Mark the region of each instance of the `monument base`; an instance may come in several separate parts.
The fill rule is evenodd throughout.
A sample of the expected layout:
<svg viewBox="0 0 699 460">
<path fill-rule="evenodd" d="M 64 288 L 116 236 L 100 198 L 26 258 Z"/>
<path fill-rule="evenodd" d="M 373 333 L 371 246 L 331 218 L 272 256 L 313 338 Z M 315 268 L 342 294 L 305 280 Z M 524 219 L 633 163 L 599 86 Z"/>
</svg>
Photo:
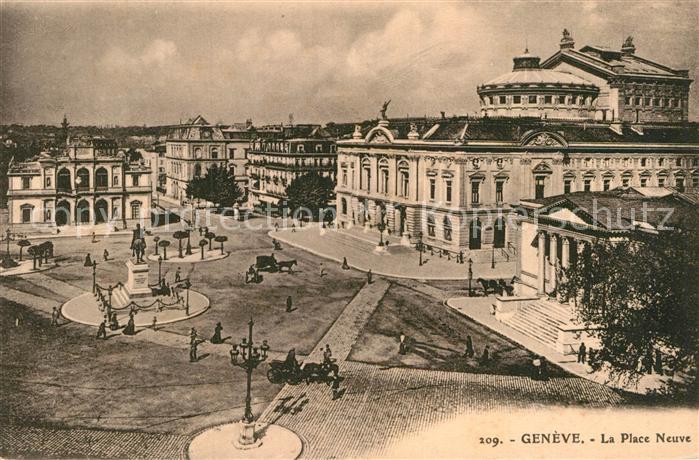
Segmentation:
<svg viewBox="0 0 699 460">
<path fill-rule="evenodd" d="M 125 289 L 130 299 L 134 298 L 151 296 L 152 294 L 151 288 L 148 286 L 149 272 L 149 265 L 146 263 L 135 264 L 132 260 L 129 259 L 125 262 L 128 269 L 128 277 L 125 285 Z"/>
</svg>

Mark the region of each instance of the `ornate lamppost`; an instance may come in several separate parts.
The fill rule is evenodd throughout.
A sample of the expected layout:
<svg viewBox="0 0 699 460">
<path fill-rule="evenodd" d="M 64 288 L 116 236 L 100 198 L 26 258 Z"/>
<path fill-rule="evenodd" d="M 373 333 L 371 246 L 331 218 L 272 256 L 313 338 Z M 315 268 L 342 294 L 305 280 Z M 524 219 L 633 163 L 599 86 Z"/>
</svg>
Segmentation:
<svg viewBox="0 0 699 460">
<path fill-rule="evenodd" d="M 249 329 L 248 338 L 242 338 L 240 345 L 234 345 L 231 351 L 231 360 L 232 364 L 246 370 L 247 376 L 247 381 L 245 413 L 239 437 L 233 444 L 240 449 L 250 449 L 259 445 L 260 441 L 255 439 L 255 425 L 251 405 L 251 394 L 252 372 L 260 363 L 267 359 L 267 354 L 269 350 L 269 346 L 265 339 L 259 349 L 253 346 L 253 320 L 252 317 L 248 323 Z M 239 353 L 241 356 L 241 362 L 237 361 Z"/>
<path fill-rule="evenodd" d="M 491 269 L 494 269 L 495 267 L 495 248 L 494 243 L 491 249 Z"/>
<path fill-rule="evenodd" d="M 192 248 L 190 238 L 191 232 L 193 228 L 189 223 L 186 229 L 187 234 L 187 238 L 186 255 L 192 255 Z"/>
<path fill-rule="evenodd" d="M 472 276 L 473 278 L 472 266 L 473 262 L 471 258 L 469 258 L 467 262 L 468 262 L 468 281 L 469 293 L 469 297 L 473 297 L 472 284 Z"/>
<path fill-rule="evenodd" d="M 161 268 L 162 264 L 162 260 L 163 260 L 162 256 L 159 255 L 158 258 L 158 286 L 161 286 L 162 284 Z"/>
</svg>

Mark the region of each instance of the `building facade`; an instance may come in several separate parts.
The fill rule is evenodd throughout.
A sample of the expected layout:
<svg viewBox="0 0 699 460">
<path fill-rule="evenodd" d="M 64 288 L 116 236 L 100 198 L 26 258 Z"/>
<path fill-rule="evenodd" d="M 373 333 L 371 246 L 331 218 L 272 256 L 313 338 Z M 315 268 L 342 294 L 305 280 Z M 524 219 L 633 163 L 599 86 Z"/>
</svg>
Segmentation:
<svg viewBox="0 0 699 460">
<path fill-rule="evenodd" d="M 33 160 L 10 165 L 8 198 L 9 222 L 15 227 L 26 231 L 48 229 L 67 225 L 112 223 L 117 226 L 127 227 L 139 222 L 150 223 L 151 199 L 151 169 L 145 161 L 131 162 L 123 151 L 118 151 L 115 140 L 96 138 L 85 138 L 70 143 L 65 151 L 55 155 L 43 153 Z"/>
<path fill-rule="evenodd" d="M 699 128 L 695 125 L 660 126 L 599 123 L 557 123 L 536 119 L 494 119 L 442 118 L 419 123 L 383 120 L 365 134 L 359 128 L 351 139 L 338 141 L 337 198 L 338 221 L 342 226 L 355 225 L 378 227 L 382 222 L 392 234 L 408 236 L 414 243 L 419 236 L 427 244 L 450 251 L 499 248 L 514 252 L 519 240 L 517 226 L 512 223 L 521 200 L 584 191 L 601 191 L 619 187 L 673 187 L 679 192 L 699 189 Z"/>
<path fill-rule="evenodd" d="M 248 204 L 253 207 L 268 204 L 278 205 L 286 199 L 286 187 L 295 179 L 308 173 L 314 172 L 335 181 L 337 153 L 335 139 L 318 125 L 295 125 L 282 128 L 278 134 L 256 139 L 250 145 L 247 170 L 250 180 Z"/>
<path fill-rule="evenodd" d="M 585 46 L 577 51 L 571 33 L 564 29 L 559 51 L 540 64 L 539 58 L 528 53 L 514 58 L 514 67 L 512 72 L 502 75 L 478 87 L 482 116 L 522 116 L 574 120 L 622 121 L 631 123 L 682 122 L 688 120 L 688 103 L 691 81 L 687 70 L 678 70 L 637 56 L 632 37 L 627 38 L 619 51 L 601 46 Z"/>
</svg>

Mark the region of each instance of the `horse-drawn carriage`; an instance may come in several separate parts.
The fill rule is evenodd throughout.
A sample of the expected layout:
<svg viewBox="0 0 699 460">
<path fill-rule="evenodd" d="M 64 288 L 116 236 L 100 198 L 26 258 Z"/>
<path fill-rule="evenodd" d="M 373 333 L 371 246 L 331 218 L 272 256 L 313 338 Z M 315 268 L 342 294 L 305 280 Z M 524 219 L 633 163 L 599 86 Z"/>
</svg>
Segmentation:
<svg viewBox="0 0 699 460">
<path fill-rule="evenodd" d="M 285 268 L 288 273 L 293 271 L 293 266 L 297 265 L 297 260 L 292 260 L 278 261 L 273 254 L 269 256 L 257 256 L 255 266 L 256 271 L 267 271 L 272 273 L 277 272 L 283 272 Z"/>
<path fill-rule="evenodd" d="M 331 381 L 339 374 L 339 366 L 333 362 L 317 363 L 307 363 L 302 366 L 295 361 L 295 358 L 291 360 L 287 358 L 287 360 L 274 360 L 270 362 L 270 367 L 267 373 L 268 380 L 274 384 L 287 383 L 293 385 L 297 385 L 304 381 L 306 384 L 315 383 L 327 383 Z"/>
</svg>

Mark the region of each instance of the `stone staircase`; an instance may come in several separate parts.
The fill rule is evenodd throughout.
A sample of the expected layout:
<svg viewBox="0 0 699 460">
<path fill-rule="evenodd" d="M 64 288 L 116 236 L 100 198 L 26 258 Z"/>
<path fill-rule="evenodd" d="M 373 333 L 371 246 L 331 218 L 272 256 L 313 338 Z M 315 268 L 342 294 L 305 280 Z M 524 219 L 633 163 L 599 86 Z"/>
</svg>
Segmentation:
<svg viewBox="0 0 699 460">
<path fill-rule="evenodd" d="M 113 308 L 121 308 L 129 303 L 129 298 L 125 288 L 123 286 L 118 288 L 117 288 L 112 291 L 112 304 Z"/>
<path fill-rule="evenodd" d="M 508 325 L 519 332 L 533 338 L 550 347 L 556 349 L 558 339 L 559 331 L 561 327 L 571 322 L 572 316 L 571 311 L 564 306 L 554 302 L 544 299 L 540 299 L 529 302 L 522 307 L 511 317 L 503 321 Z"/>
</svg>

